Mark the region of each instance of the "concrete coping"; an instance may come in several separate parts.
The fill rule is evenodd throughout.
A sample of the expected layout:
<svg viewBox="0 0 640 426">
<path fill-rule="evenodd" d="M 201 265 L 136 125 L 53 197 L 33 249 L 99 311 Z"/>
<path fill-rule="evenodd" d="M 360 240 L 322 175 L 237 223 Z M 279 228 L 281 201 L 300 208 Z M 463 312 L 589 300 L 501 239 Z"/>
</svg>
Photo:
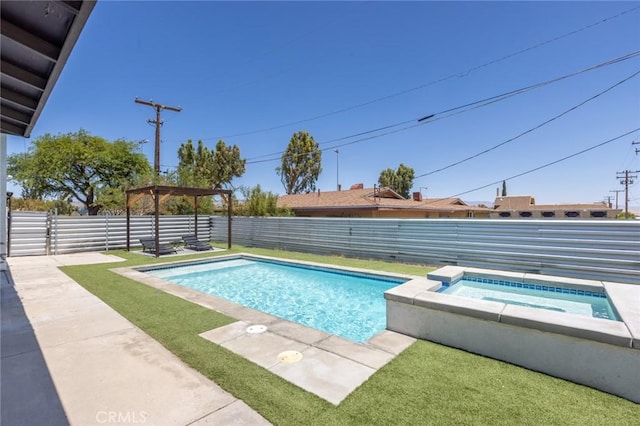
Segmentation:
<svg viewBox="0 0 640 426">
<path fill-rule="evenodd" d="M 463 277 L 474 278 L 487 278 L 500 279 L 500 280 L 518 283 L 523 283 L 524 281 L 525 273 L 512 272 L 508 271 L 496 270 L 485 269 L 481 268 L 463 267 Z"/>
<path fill-rule="evenodd" d="M 398 286 L 392 288 L 384 292 L 385 299 L 392 300 L 404 303 L 413 304 L 413 300 L 418 294 L 425 293 L 432 293 L 441 288 L 442 283 L 438 281 L 434 281 L 423 278 L 416 278 Z"/>
<path fill-rule="evenodd" d="M 422 277 L 413 275 L 371 270 L 367 269 L 353 267 L 334 265 L 308 261 L 302 261 L 287 259 L 283 259 L 272 257 L 246 253 L 237 253 L 235 254 L 222 255 L 197 259 L 185 260 L 174 262 L 167 262 L 156 264 L 146 265 L 129 269 L 144 272 L 156 268 L 167 268 L 208 263 L 220 261 L 239 259 L 260 260 L 271 262 L 289 264 L 294 264 L 302 266 L 316 267 L 328 270 L 334 270 L 338 272 L 350 272 L 363 274 L 383 279 L 388 278 L 409 281 L 415 279 L 421 279 Z"/>
<path fill-rule="evenodd" d="M 539 274 L 525 273 L 523 283 L 528 284 L 554 286 L 579 290 L 604 293 L 604 287 L 602 281 L 565 277 L 542 275 Z"/>
<path fill-rule="evenodd" d="M 438 281 L 447 283 L 454 282 L 462 278 L 464 272 L 464 268 L 462 267 L 448 265 L 427 274 L 427 278 L 430 280 Z"/>
<path fill-rule="evenodd" d="M 446 266 L 427 275 L 428 279 L 413 280 L 384 292 L 386 299 L 419 307 L 532 329 L 624 347 L 640 349 L 640 286 L 630 284 L 614 283 L 543 275 L 494 271 L 486 269 Z M 579 289 L 606 293 L 614 309 L 622 321 L 593 318 L 520 306 L 511 305 L 500 302 L 473 299 L 447 294 L 437 293 L 443 282 L 450 282 L 467 275 L 485 278 L 505 278 L 510 281 L 521 282 L 538 285 L 545 285 Z"/>
<path fill-rule="evenodd" d="M 500 316 L 500 323 L 507 324 L 584 339 L 628 348 L 632 347 L 632 337 L 624 322 L 614 321 L 585 317 L 550 311 L 542 311 L 538 309 L 512 305 L 505 305 Z"/>
<path fill-rule="evenodd" d="M 511 282 L 545 286 L 560 287 L 579 290 L 604 293 L 604 287 L 602 281 L 564 277 L 528 273 L 524 273 L 468 267 L 446 266 L 427 274 L 428 279 L 450 284 L 455 282 L 462 278 L 491 279 L 498 279 Z"/>
<path fill-rule="evenodd" d="M 626 325 L 633 338 L 632 347 L 640 350 L 640 285 L 608 282 L 602 282 L 611 303 L 619 316 Z"/>
</svg>

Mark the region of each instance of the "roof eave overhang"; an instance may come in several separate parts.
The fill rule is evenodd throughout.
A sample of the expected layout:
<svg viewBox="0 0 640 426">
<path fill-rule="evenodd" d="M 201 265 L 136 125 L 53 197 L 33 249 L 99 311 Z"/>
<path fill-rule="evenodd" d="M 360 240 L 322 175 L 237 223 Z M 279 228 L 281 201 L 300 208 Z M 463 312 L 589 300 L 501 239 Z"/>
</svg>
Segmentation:
<svg viewBox="0 0 640 426">
<path fill-rule="evenodd" d="M 2 35 L 2 64 L 1 71 L 3 80 L 0 98 L 3 106 L 0 119 L 0 132 L 11 135 L 30 137 L 32 131 L 94 7 L 97 0 L 71 1 L 52 1 L 3 1 L 2 26 L 0 30 Z M 59 32 L 62 37 L 61 42 L 57 43 L 42 38 L 40 34 L 47 31 L 40 31 L 37 24 L 28 29 L 21 27 L 19 22 L 13 22 L 9 20 L 10 15 L 18 18 L 28 12 L 21 12 L 33 4 L 42 5 L 43 14 L 47 14 L 46 7 L 58 7 L 61 12 L 73 15 L 72 21 L 68 28 L 64 21 L 47 20 L 48 31 Z M 47 61 L 53 64 L 46 75 L 37 75 L 21 64 L 27 64 L 36 57 L 40 65 L 46 65 Z M 22 90 L 23 85 L 33 88 L 35 84 L 37 90 L 26 91 Z"/>
</svg>

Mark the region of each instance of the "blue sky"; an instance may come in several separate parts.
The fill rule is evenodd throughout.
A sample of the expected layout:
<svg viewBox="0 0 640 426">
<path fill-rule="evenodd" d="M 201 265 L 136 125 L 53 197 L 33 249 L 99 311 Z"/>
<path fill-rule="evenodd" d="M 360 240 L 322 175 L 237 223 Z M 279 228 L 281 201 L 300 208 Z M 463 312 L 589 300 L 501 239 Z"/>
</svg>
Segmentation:
<svg viewBox="0 0 640 426">
<path fill-rule="evenodd" d="M 156 2 L 98 2 L 30 138 L 82 129 L 108 139 L 151 140 L 142 149 L 153 163 L 154 128 L 145 121 L 156 113 L 149 107 L 133 103 L 136 97 L 183 108 L 182 112 L 163 111 L 161 170 L 176 167 L 178 146 L 190 138 L 213 147 L 218 139 L 237 145 L 248 162 L 246 174 L 232 184 L 261 187 L 282 195 L 285 191 L 274 169 L 279 165 L 279 153 L 285 149 L 294 131 L 307 130 L 323 148 L 323 171 L 316 185 L 323 191 L 335 190 L 337 170 L 343 189 L 360 182 L 371 188 L 382 170 L 403 163 L 416 170 L 415 188 L 428 197 L 448 197 L 514 176 L 640 128 L 640 74 L 544 126 L 479 157 L 436 173 L 431 172 L 504 142 L 589 99 L 640 70 L 640 56 L 580 74 L 492 104 L 449 116 L 444 111 L 579 71 L 640 50 L 640 2 Z M 538 203 L 595 202 L 623 187 L 615 177 L 618 170 L 640 170 L 640 159 L 630 142 L 640 141 L 639 131 L 556 165 L 506 182 L 509 195 L 534 195 Z M 403 122 L 408 129 L 358 142 L 353 138 L 331 141 Z M 464 200 L 493 200 L 497 185 L 461 195 Z M 31 141 L 9 136 L 8 153 L 25 151 Z M 640 184 L 631 187 L 632 204 L 640 205 Z M 417 125 L 419 118 L 433 114 L 437 117 Z"/>
</svg>

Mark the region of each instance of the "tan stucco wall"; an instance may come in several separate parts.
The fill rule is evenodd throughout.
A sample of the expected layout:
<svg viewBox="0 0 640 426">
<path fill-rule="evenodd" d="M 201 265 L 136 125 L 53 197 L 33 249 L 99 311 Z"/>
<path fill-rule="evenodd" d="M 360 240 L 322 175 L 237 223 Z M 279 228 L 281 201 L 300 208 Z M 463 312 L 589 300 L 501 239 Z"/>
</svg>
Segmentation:
<svg viewBox="0 0 640 426">
<path fill-rule="evenodd" d="M 488 217 L 496 219 L 615 219 L 619 211 L 613 209 L 589 210 L 577 210 L 569 209 L 565 210 L 559 209 L 561 210 L 511 210 L 507 211 L 512 215 L 509 217 L 504 217 L 500 216 L 501 211 L 492 211 Z M 591 216 L 591 211 L 606 211 L 606 216 L 601 218 Z M 548 211 L 553 211 L 556 215 L 553 217 L 546 217 L 541 214 Z M 575 217 L 564 216 L 566 212 L 573 212 L 575 211 L 579 213 L 579 215 Z M 528 217 L 520 216 L 520 212 L 530 212 L 532 216 Z"/>
</svg>

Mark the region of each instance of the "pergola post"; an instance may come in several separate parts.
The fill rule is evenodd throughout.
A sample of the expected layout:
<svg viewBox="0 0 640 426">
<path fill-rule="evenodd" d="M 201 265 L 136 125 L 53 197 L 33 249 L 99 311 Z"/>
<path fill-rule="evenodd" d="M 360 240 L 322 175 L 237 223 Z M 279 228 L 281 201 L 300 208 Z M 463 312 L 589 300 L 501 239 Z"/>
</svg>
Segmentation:
<svg viewBox="0 0 640 426">
<path fill-rule="evenodd" d="M 127 251 L 130 251 L 130 212 L 129 197 L 129 193 L 127 190 L 126 195 L 126 247 Z"/>
<path fill-rule="evenodd" d="M 197 239 L 198 235 L 198 197 L 196 194 L 194 197 L 194 209 L 195 215 L 194 219 L 195 227 L 194 234 Z"/>
<path fill-rule="evenodd" d="M 159 206 L 160 202 L 159 191 L 156 185 L 152 191 L 153 196 L 155 204 L 155 257 L 158 258 L 159 256 Z"/>
<path fill-rule="evenodd" d="M 229 191 L 228 196 L 228 249 L 231 249 L 232 245 L 232 202 L 231 191 Z"/>
</svg>

